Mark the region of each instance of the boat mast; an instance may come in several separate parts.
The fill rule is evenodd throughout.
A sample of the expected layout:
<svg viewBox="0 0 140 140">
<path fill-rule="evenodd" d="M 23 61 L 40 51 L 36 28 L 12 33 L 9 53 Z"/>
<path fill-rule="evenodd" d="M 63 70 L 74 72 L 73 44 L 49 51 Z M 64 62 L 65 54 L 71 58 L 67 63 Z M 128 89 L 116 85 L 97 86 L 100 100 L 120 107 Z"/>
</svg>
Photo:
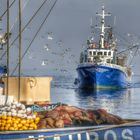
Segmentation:
<svg viewBox="0 0 140 140">
<path fill-rule="evenodd" d="M 96 15 L 101 16 L 101 27 L 96 27 L 101 29 L 100 38 L 100 47 L 103 48 L 104 48 L 104 43 L 105 37 L 104 39 L 105 35 L 105 29 L 107 28 L 111 28 L 109 27 L 105 27 L 105 18 L 106 16 L 110 16 L 111 14 L 108 13 L 107 15 L 105 12 L 104 6 L 102 6 L 102 13 L 100 14 L 96 13 Z"/>
<path fill-rule="evenodd" d="M 18 5 L 19 9 L 19 59 L 18 57 L 19 61 L 18 76 L 18 103 L 20 100 L 20 96 L 21 82 L 21 44 L 22 42 L 21 43 L 22 39 L 21 33 L 22 35 L 21 30 L 21 0 L 19 0 L 19 7 Z"/>
<path fill-rule="evenodd" d="M 7 78 L 6 83 L 7 81 L 6 93 L 5 106 L 7 104 L 9 91 L 9 0 L 7 0 L 7 75 L 6 80 Z"/>
<path fill-rule="evenodd" d="M 104 6 L 102 6 L 102 10 L 101 23 L 101 35 L 100 33 L 101 41 L 101 48 L 104 48 L 104 42 L 105 28 L 105 15 Z"/>
</svg>

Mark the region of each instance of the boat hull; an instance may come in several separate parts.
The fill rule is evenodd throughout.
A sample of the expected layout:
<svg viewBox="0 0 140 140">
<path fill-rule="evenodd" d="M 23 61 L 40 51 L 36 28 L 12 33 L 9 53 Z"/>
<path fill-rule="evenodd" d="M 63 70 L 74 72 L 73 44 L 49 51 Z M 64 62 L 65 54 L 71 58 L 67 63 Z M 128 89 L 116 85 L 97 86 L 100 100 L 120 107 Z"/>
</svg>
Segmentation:
<svg viewBox="0 0 140 140">
<path fill-rule="evenodd" d="M 0 66 L 0 76 L 2 76 L 7 73 L 7 71 L 6 67 L 4 67 Z"/>
<path fill-rule="evenodd" d="M 8 131 L 0 132 L 0 139 L 3 140 L 14 140 L 18 139 L 18 140 L 22 139 L 27 140 L 25 139 L 40 140 L 96 140 L 94 139 L 101 140 L 112 140 L 110 139 L 117 140 L 127 140 L 125 139 L 134 140 L 139 140 L 140 138 L 140 132 L 139 134 L 140 128 L 140 124 L 132 124 L 134 125 L 118 126 L 96 126 L 73 128 L 55 129 L 44 129 L 40 130 L 24 131 Z"/>
<path fill-rule="evenodd" d="M 128 84 L 128 78 L 125 72 L 120 69 L 107 66 L 97 65 L 92 65 L 88 66 L 82 66 L 77 68 L 78 76 L 78 87 L 81 88 L 87 88 L 104 89 L 112 89 L 127 88 Z"/>
</svg>

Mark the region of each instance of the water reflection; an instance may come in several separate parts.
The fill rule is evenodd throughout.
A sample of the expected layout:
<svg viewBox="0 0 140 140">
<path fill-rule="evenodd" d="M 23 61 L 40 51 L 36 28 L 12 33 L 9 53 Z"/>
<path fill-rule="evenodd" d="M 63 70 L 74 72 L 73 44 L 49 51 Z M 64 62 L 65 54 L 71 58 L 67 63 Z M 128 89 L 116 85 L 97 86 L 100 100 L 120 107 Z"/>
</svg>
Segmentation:
<svg viewBox="0 0 140 140">
<path fill-rule="evenodd" d="M 88 89 L 90 90 L 80 89 L 75 89 L 75 91 L 80 98 L 81 98 L 85 97 L 83 98 L 90 96 L 94 98 L 100 98 L 104 97 L 111 98 L 119 98 L 120 97 L 121 98 L 123 96 L 131 96 L 131 89 L 127 89 L 117 90 L 96 90 Z"/>
<path fill-rule="evenodd" d="M 79 102 L 79 106 L 83 108 L 94 109 L 103 108 L 110 112 L 111 113 L 118 115 L 120 115 L 120 110 L 122 113 L 122 108 L 129 110 L 129 104 L 131 104 L 131 89 L 115 90 L 90 90 L 76 89 L 75 92 L 76 92 L 76 96 Z"/>
<path fill-rule="evenodd" d="M 98 91 L 90 90 L 86 90 L 76 89 L 75 85 L 73 83 L 74 79 L 73 79 L 69 77 L 61 77 L 60 76 L 53 78 L 56 79 L 52 81 L 51 92 L 51 100 L 53 103 L 60 102 L 75 106 L 82 108 L 89 109 L 94 109 L 103 108 L 110 112 L 111 113 L 118 115 L 121 117 L 125 118 L 140 119 L 140 108 L 139 110 L 140 102 L 140 85 L 139 83 L 135 84 L 139 88 L 134 88 L 119 90 L 96 90 Z"/>
</svg>

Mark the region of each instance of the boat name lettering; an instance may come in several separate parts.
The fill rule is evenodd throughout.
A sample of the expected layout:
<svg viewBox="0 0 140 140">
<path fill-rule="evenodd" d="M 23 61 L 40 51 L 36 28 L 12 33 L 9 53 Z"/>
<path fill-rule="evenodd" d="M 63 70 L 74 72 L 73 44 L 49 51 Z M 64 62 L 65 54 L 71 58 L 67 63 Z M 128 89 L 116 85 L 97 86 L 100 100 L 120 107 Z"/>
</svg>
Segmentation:
<svg viewBox="0 0 140 140">
<path fill-rule="evenodd" d="M 109 130 L 105 132 L 104 136 L 104 140 L 108 140 L 110 134 L 113 138 L 113 140 L 117 140 L 117 136 L 115 132 L 113 130 Z"/>
<path fill-rule="evenodd" d="M 37 137 L 37 140 L 46 140 L 42 137 L 44 137 L 44 135 L 40 135 Z M 36 138 L 33 136 L 29 136 L 28 138 L 32 140 L 36 140 Z"/>
<path fill-rule="evenodd" d="M 89 133 L 90 135 L 90 139 L 93 140 L 99 140 L 99 134 L 95 132 L 91 132 Z"/>
<path fill-rule="evenodd" d="M 111 138 L 113 139 L 111 140 L 119 140 L 118 136 L 117 138 L 118 135 L 119 134 L 112 130 L 108 130 L 104 132 L 106 133 L 103 134 L 103 140 L 107 140 Z M 120 140 L 134 140 L 133 136 L 133 132 L 129 129 L 126 129 L 122 130 L 121 134 L 121 138 L 123 138 Z M 89 132 L 90 138 L 90 140 L 100 140 L 101 138 L 98 132 Z"/>
<path fill-rule="evenodd" d="M 58 137 L 54 137 L 54 139 L 52 140 L 61 140 L 59 136 Z"/>
<path fill-rule="evenodd" d="M 88 132 L 88 136 L 87 139 L 94 140 L 102 140 L 100 139 L 105 140 L 110 140 L 108 139 L 115 140 L 120 140 L 120 137 L 117 136 L 120 135 L 121 136 L 121 140 L 134 140 L 133 135 L 133 134 L 132 130 L 128 129 L 123 129 L 119 135 L 118 133 L 118 132 L 112 130 L 108 130 L 104 132 L 100 133 L 100 131 L 98 132 L 93 132 L 95 131 Z M 44 135 L 40 135 L 38 137 L 37 136 L 38 140 L 44 140 L 45 138 L 45 136 Z M 60 136 L 55 136 L 54 135 L 53 140 L 61 140 Z M 36 137 L 32 136 L 30 136 L 27 138 L 34 140 L 36 139 Z M 77 136 L 79 140 L 81 139 L 81 135 L 77 134 Z M 72 138 L 72 134 L 69 138 L 71 139 Z M 87 134 L 86 135 L 87 137 Z"/>
<path fill-rule="evenodd" d="M 126 140 L 135 140 L 130 136 L 133 136 L 133 132 L 129 129 L 124 129 L 122 132 L 122 137 Z"/>
</svg>

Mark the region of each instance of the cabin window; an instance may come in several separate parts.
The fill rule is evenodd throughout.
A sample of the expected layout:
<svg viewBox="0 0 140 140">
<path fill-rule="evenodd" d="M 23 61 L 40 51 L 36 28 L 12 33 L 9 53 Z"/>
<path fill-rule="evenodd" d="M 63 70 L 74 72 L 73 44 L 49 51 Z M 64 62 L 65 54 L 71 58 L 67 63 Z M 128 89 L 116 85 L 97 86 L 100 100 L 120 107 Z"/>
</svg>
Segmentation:
<svg viewBox="0 0 140 140">
<path fill-rule="evenodd" d="M 107 52 L 104 52 L 105 57 L 107 54 Z"/>
<path fill-rule="evenodd" d="M 101 55 L 102 55 L 102 52 L 99 52 L 96 54 Z"/>
<path fill-rule="evenodd" d="M 109 59 L 107 59 L 107 63 L 110 63 L 112 61 Z"/>
<path fill-rule="evenodd" d="M 89 55 L 92 56 L 92 51 L 89 51 Z"/>
<path fill-rule="evenodd" d="M 108 52 L 109 57 L 111 54 L 111 52 Z"/>
<path fill-rule="evenodd" d="M 93 55 L 96 55 L 96 52 L 94 50 Z"/>
<path fill-rule="evenodd" d="M 91 62 L 91 58 L 88 58 L 88 62 Z"/>
</svg>

